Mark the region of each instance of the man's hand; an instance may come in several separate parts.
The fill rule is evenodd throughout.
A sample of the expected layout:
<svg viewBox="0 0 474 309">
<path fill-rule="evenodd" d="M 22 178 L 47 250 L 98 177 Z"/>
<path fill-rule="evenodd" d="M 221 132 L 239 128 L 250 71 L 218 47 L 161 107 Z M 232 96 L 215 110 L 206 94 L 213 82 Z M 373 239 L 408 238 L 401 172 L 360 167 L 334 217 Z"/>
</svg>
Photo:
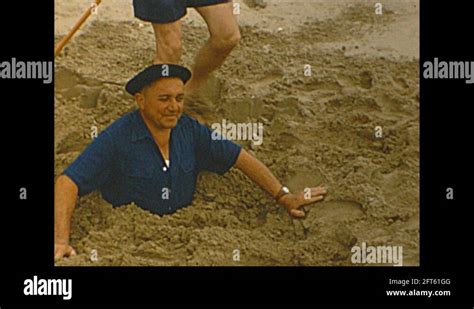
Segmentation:
<svg viewBox="0 0 474 309">
<path fill-rule="evenodd" d="M 55 261 L 57 261 L 64 257 L 68 257 L 77 255 L 76 251 L 69 245 L 55 243 L 55 250 L 54 257 Z"/>
<path fill-rule="evenodd" d="M 75 251 L 69 244 L 70 229 L 72 213 L 75 206 L 78 193 L 78 187 L 67 175 L 60 175 L 56 181 L 55 190 L 55 221 L 54 232 L 55 230 L 54 238 L 55 240 L 54 257 L 56 261 L 66 256 L 66 257 L 76 255 Z"/>
<path fill-rule="evenodd" d="M 310 189 L 311 194 L 309 199 L 305 199 L 305 191 L 297 194 L 292 194 L 290 193 L 283 196 L 279 199 L 278 203 L 284 207 L 292 217 L 301 218 L 305 216 L 305 212 L 299 209 L 303 206 L 311 204 L 322 200 L 327 192 L 324 187 L 314 187 Z"/>
</svg>

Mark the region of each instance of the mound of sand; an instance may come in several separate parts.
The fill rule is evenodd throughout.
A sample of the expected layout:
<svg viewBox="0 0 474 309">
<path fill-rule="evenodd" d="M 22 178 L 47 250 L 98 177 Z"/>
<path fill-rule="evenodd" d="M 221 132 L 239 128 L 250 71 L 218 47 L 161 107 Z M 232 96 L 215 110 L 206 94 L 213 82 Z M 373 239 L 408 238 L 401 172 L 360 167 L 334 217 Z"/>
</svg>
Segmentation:
<svg viewBox="0 0 474 309">
<path fill-rule="evenodd" d="M 352 265 L 350 247 L 356 243 L 403 246 L 404 265 L 419 265 L 419 123 L 418 46 L 407 45 L 418 22 L 416 1 L 399 1 L 381 17 L 373 14 L 373 8 L 353 1 L 329 3 L 315 1 L 311 8 L 301 2 L 278 4 L 270 1 L 266 8 L 256 11 L 243 7 L 250 17 L 241 16 L 242 42 L 204 89 L 207 106 L 191 106 L 191 111 L 203 115 L 211 121 L 264 122 L 264 143 L 260 146 L 243 143 L 294 191 L 324 183 L 330 192 L 325 201 L 310 207 L 304 220 L 292 219 L 261 190 L 235 168 L 224 176 L 205 173 L 200 176 L 194 204 L 172 215 L 159 217 L 130 204 L 114 209 L 95 193 L 82 198 L 74 213 L 71 241 L 79 256 L 59 261 L 57 265 Z M 91 142 L 91 127 L 101 130 L 123 114 L 135 108 L 135 103 L 123 88 L 125 81 L 151 62 L 154 54 L 154 38 L 150 27 L 135 20 L 96 18 L 66 48 L 56 60 L 55 116 L 56 176 Z M 183 25 L 184 41 L 184 64 L 188 65 L 208 34 L 203 24 L 188 17 Z M 312 76 L 303 76 L 305 64 L 312 64 Z M 383 127 L 383 138 L 376 138 L 374 132 L 377 126 Z M 240 261 L 234 261 L 236 250 L 240 251 Z M 279 23 L 283 29 L 273 28 Z"/>
</svg>

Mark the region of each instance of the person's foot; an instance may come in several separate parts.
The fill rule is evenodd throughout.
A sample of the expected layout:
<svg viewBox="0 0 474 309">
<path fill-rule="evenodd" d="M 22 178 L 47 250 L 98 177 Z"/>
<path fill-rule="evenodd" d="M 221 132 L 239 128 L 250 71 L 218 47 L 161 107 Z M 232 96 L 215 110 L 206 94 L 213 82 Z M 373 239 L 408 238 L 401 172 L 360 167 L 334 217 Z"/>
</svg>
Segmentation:
<svg viewBox="0 0 474 309">
<path fill-rule="evenodd" d="M 259 7 L 264 8 L 268 5 L 267 4 L 265 0 L 253 0 L 255 1 L 255 5 Z"/>
<path fill-rule="evenodd" d="M 186 95 L 193 96 L 199 96 L 199 92 L 200 88 L 204 85 L 200 84 L 198 85 L 195 81 L 194 83 L 191 77 L 191 80 L 186 84 L 184 88 Z M 205 83 L 204 84 L 205 86 Z"/>
<path fill-rule="evenodd" d="M 209 117 L 212 112 L 212 107 L 210 103 L 198 94 L 190 94 L 186 93 L 185 97 L 184 112 L 197 120 L 202 124 L 209 124 Z"/>
<path fill-rule="evenodd" d="M 185 89 L 185 105 L 184 103 L 185 112 L 192 116 L 202 123 L 207 125 L 209 122 L 208 120 L 212 118 L 220 104 L 221 98 L 222 83 L 219 79 L 212 75 L 207 79 L 205 84 L 201 85 L 197 90 L 193 92 L 189 91 L 190 88 Z"/>
<path fill-rule="evenodd" d="M 259 7 L 261 8 L 265 8 L 267 5 L 266 1 L 264 0 L 244 0 L 245 3 L 251 8 Z"/>
</svg>

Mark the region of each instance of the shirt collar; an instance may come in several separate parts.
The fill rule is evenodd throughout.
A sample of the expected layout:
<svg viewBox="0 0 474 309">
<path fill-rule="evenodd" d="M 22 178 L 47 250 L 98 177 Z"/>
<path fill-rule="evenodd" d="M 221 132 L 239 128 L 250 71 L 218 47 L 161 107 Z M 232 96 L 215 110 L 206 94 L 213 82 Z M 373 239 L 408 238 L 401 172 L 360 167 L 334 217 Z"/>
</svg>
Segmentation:
<svg viewBox="0 0 474 309">
<path fill-rule="evenodd" d="M 137 110 L 133 112 L 134 128 L 133 132 L 132 139 L 133 142 L 147 138 L 154 140 L 141 115 L 139 111 L 140 110 Z"/>
</svg>

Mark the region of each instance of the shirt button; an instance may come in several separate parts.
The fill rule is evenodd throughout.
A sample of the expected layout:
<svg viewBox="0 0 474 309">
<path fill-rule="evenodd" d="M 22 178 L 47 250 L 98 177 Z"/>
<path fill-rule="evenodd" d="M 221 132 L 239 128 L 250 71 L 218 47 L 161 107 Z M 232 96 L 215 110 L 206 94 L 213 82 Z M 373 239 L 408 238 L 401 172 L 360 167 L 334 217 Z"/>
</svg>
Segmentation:
<svg viewBox="0 0 474 309">
<path fill-rule="evenodd" d="M 163 171 L 166 172 L 167 171 L 167 167 L 163 167 Z"/>
</svg>

